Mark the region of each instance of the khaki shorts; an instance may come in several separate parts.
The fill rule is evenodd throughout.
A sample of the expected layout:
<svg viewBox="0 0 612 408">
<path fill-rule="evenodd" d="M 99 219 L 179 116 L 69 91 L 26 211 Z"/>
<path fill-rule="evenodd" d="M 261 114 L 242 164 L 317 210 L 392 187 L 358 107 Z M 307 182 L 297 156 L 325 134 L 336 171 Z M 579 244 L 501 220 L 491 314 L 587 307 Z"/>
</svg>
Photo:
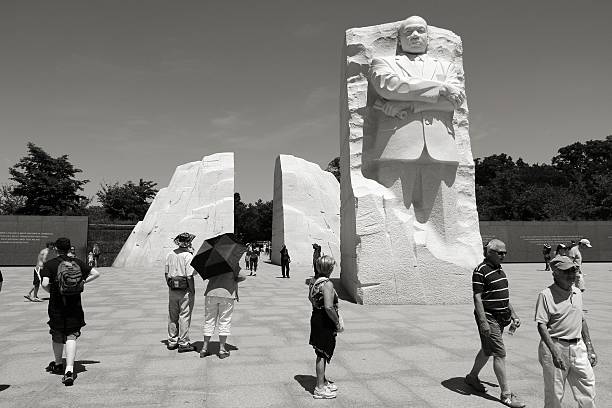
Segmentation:
<svg viewBox="0 0 612 408">
<path fill-rule="evenodd" d="M 495 318 L 487 314 L 486 317 L 490 327 L 490 332 L 489 336 L 485 336 L 479 331 L 482 349 L 485 355 L 504 358 L 506 355 L 505 347 L 502 338 L 503 328 Z M 478 319 L 475 314 L 476 321 L 478 327 Z"/>
</svg>

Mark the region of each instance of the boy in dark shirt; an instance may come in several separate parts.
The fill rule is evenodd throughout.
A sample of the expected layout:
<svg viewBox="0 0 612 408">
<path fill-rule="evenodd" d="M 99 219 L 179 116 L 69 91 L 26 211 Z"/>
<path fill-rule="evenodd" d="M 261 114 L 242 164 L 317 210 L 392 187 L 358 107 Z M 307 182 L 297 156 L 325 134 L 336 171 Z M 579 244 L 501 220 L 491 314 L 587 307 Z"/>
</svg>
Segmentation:
<svg viewBox="0 0 612 408">
<path fill-rule="evenodd" d="M 69 238 L 60 238 L 54 243 L 59 256 L 44 263 L 41 272 L 42 281 L 41 286 L 50 293 L 48 308 L 50 333 L 52 337 L 52 343 L 54 355 L 54 359 L 46 369 L 55 374 L 61 373 L 63 369 L 62 356 L 65 344 L 66 358 L 66 365 L 62 382 L 67 386 L 72 385 L 74 381 L 74 363 L 76 355 L 76 339 L 81 335 L 80 330 L 85 324 L 80 293 L 68 295 L 61 295 L 57 280 L 58 268 L 63 261 L 75 262 L 81 270 L 83 282 L 88 283 L 99 277 L 99 272 L 79 259 L 70 257 L 68 253 L 72 247 Z"/>
</svg>

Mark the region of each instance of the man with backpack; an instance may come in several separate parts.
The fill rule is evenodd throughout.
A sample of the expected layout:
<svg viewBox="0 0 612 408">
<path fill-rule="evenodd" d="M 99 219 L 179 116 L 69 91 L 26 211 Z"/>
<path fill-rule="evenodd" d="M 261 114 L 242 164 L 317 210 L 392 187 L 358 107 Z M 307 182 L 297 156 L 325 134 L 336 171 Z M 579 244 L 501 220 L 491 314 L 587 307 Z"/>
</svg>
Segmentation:
<svg viewBox="0 0 612 408">
<path fill-rule="evenodd" d="M 67 238 L 57 238 L 55 246 L 58 256 L 44 263 L 41 272 L 41 286 L 50 293 L 48 308 L 50 333 L 52 338 L 52 344 L 54 355 L 54 361 L 50 362 L 46 370 L 54 374 L 60 374 L 64 372 L 62 383 L 67 386 L 72 385 L 75 379 L 74 364 L 76 353 L 76 340 L 81 334 L 80 329 L 85 326 L 84 315 L 81 300 L 81 293 L 84 288 L 84 284 L 90 282 L 99 277 L 99 272 L 78 258 L 70 257 L 71 241 Z M 65 347 L 66 361 L 65 367 L 62 361 L 62 355 Z"/>
</svg>

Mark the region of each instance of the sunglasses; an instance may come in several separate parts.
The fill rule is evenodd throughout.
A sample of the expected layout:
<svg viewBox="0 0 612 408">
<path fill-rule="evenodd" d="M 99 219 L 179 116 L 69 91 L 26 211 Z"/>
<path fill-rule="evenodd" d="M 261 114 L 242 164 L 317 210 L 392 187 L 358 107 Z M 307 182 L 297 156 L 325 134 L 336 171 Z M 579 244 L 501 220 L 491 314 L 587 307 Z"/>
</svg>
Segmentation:
<svg viewBox="0 0 612 408">
<path fill-rule="evenodd" d="M 500 251 L 492 249 L 490 250 L 496 253 L 501 256 L 505 256 L 507 253 L 507 251 Z"/>
</svg>

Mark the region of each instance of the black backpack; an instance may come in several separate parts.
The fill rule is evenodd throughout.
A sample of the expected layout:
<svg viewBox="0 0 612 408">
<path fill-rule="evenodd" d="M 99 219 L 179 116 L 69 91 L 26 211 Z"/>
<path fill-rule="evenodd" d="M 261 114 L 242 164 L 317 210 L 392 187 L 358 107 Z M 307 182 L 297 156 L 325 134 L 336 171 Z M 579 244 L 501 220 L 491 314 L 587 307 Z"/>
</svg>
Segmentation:
<svg viewBox="0 0 612 408">
<path fill-rule="evenodd" d="M 84 282 L 81 269 L 77 262 L 70 260 L 62 259 L 59 265 L 58 265 L 56 278 L 58 285 L 60 294 L 64 296 L 77 295 L 84 291 Z"/>
</svg>

